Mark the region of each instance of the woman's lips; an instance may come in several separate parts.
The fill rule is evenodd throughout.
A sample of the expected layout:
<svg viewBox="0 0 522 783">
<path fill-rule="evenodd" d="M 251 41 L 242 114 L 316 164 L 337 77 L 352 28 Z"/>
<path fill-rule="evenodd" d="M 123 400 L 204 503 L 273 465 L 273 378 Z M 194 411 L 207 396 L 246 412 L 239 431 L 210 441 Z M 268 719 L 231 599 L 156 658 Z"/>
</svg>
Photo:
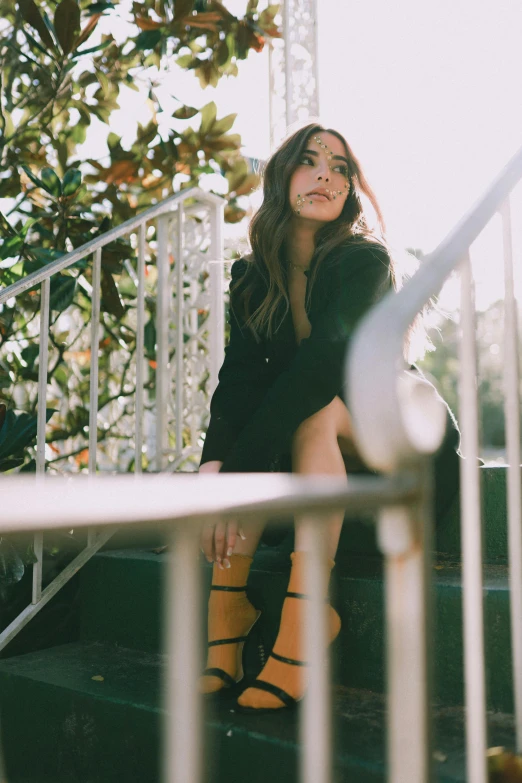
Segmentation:
<svg viewBox="0 0 522 783">
<path fill-rule="evenodd" d="M 328 197 L 322 194 L 311 193 L 313 194 L 307 194 L 307 198 L 323 201 L 329 201 Z"/>
</svg>

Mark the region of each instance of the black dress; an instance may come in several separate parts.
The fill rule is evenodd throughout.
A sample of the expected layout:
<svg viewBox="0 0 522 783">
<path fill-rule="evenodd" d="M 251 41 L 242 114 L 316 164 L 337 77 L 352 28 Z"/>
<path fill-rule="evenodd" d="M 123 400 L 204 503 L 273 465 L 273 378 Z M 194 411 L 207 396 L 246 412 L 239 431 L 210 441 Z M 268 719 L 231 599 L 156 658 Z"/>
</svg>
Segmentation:
<svg viewBox="0 0 522 783">
<path fill-rule="evenodd" d="M 308 317 L 312 328 L 310 336 L 297 345 L 291 312 L 287 313 L 273 338 L 256 341 L 238 310 L 234 294 L 230 303 L 230 338 L 210 407 L 211 416 L 200 464 L 214 460 L 223 461 L 221 472 L 291 472 L 291 445 L 294 434 L 303 421 L 326 406 L 338 395 L 349 408 L 344 382 L 344 363 L 349 342 L 361 317 L 393 287 L 389 255 L 379 243 L 369 242 L 363 247 L 342 247 L 331 254 L 320 264 L 312 292 Z M 445 439 L 435 458 L 435 515 L 440 517 L 458 493 L 459 459 L 457 452 L 461 437 L 454 417 L 447 406 L 447 427 Z M 248 261 L 241 259 L 232 265 L 232 283 L 241 280 L 247 269 Z M 265 282 L 259 276 L 259 285 L 252 303 L 253 307 L 261 302 L 266 292 Z M 347 473 L 366 471 L 364 466 L 347 465 Z"/>
</svg>

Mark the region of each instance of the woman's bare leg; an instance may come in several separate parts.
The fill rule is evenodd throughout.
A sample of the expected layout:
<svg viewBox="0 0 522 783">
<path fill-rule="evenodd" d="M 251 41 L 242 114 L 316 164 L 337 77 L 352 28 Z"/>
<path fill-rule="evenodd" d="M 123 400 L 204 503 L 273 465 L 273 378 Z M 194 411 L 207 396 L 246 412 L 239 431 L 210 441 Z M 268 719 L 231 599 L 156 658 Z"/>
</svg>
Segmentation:
<svg viewBox="0 0 522 783">
<path fill-rule="evenodd" d="M 346 470 L 342 453 L 356 454 L 352 438 L 351 419 L 343 401 L 337 396 L 330 404 L 304 422 L 296 433 L 293 444 L 292 465 L 293 472 L 303 475 L 326 475 L 346 478 Z M 326 546 L 328 557 L 334 560 L 337 550 L 345 512 L 331 513 L 327 527 Z M 305 513 L 295 518 L 295 551 L 308 551 L 312 547 L 307 534 L 309 529 L 306 524 L 307 518 Z"/>
<path fill-rule="evenodd" d="M 284 601 L 279 632 L 271 655 L 253 687 L 248 688 L 239 698 L 239 705 L 253 709 L 282 709 L 285 703 L 272 690 L 277 687 L 296 699 L 300 698 L 306 686 L 304 669 L 289 662 L 304 660 L 300 633 L 306 601 L 301 600 L 298 594 L 307 593 L 306 576 L 306 554 L 312 546 L 307 533 L 306 515 L 299 515 L 296 519 L 295 542 L 287 596 Z M 341 448 L 354 455 L 350 416 L 342 400 L 336 397 L 332 403 L 304 422 L 296 433 L 293 441 L 292 472 L 304 475 L 332 475 L 346 478 L 346 471 Z M 343 512 L 331 513 L 327 527 L 327 549 L 328 561 L 325 565 L 325 577 L 329 575 L 337 549 L 344 516 Z M 340 630 L 340 617 L 333 607 L 327 606 L 327 620 L 329 628 L 329 641 L 334 640 Z M 267 693 L 266 684 L 270 687 Z"/>
</svg>

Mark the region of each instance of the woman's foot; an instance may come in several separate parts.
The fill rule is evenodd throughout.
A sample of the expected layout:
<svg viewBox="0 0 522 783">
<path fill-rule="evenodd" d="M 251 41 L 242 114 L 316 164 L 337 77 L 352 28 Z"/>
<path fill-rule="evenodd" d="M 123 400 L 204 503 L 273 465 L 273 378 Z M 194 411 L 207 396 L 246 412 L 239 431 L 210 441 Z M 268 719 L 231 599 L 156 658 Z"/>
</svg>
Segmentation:
<svg viewBox="0 0 522 783">
<path fill-rule="evenodd" d="M 208 607 L 208 638 L 209 642 L 207 662 L 205 673 L 199 678 L 199 691 L 204 694 L 215 693 L 240 681 L 243 677 L 242 662 L 242 651 L 247 635 L 261 613 L 247 599 L 245 589 L 252 558 L 245 555 L 231 555 L 229 569 L 220 569 L 214 564 L 213 580 Z"/>
<path fill-rule="evenodd" d="M 307 687 L 307 671 L 304 658 L 302 636 L 303 619 L 306 609 L 306 591 L 304 587 L 304 552 L 292 553 L 292 568 L 287 596 L 284 601 L 279 632 L 271 655 L 256 681 L 259 687 L 253 686 L 245 690 L 238 699 L 238 704 L 244 708 L 264 710 L 280 709 L 302 698 Z M 329 638 L 330 644 L 337 636 L 341 628 L 340 616 L 329 604 L 327 608 L 329 619 Z M 329 561 L 329 567 L 333 567 L 333 561 Z M 282 691 L 279 697 L 277 691 Z M 263 689 L 268 687 L 269 691 Z"/>
</svg>

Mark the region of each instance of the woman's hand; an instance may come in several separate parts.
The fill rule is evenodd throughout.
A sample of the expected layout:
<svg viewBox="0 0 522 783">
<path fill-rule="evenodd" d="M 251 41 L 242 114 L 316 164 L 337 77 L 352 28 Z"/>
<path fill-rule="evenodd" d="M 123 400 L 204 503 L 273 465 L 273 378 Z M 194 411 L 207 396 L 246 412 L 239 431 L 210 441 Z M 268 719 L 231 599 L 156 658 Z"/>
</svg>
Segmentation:
<svg viewBox="0 0 522 783">
<path fill-rule="evenodd" d="M 227 522 L 220 522 L 216 524 L 205 525 L 202 531 L 201 538 L 201 549 L 205 556 L 208 562 L 216 562 L 220 568 L 226 568 L 230 567 L 229 558 L 233 551 L 236 543 L 237 535 L 244 539 L 244 535 L 239 530 L 236 520 L 230 520 Z M 223 463 L 216 460 L 202 464 L 199 469 L 199 473 L 218 473 Z"/>
</svg>

